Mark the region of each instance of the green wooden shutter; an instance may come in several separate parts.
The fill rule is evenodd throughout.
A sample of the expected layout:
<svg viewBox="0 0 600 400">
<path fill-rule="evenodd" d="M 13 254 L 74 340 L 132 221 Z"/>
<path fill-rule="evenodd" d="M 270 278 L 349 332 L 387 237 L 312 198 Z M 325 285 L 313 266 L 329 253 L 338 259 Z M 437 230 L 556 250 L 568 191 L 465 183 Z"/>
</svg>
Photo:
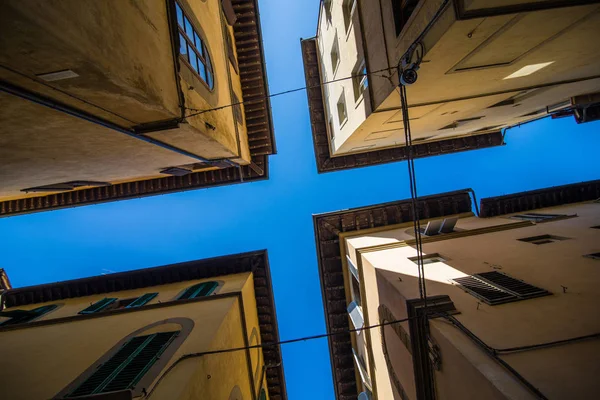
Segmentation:
<svg viewBox="0 0 600 400">
<path fill-rule="evenodd" d="M 267 400 L 267 398 L 266 391 L 263 389 L 261 389 L 260 396 L 259 395 L 259 400 Z"/>
<path fill-rule="evenodd" d="M 105 298 L 95 303 L 83 310 L 78 313 L 80 314 L 89 314 L 98 312 L 104 309 L 116 301 L 117 301 L 117 298 Z"/>
<path fill-rule="evenodd" d="M 206 282 L 202 284 L 201 285 L 191 297 L 191 298 L 195 298 L 207 296 L 213 293 L 216 288 L 217 288 L 218 284 L 217 282 L 213 281 L 209 282 Z"/>
<path fill-rule="evenodd" d="M 108 392 L 130 389 L 137 383 L 154 363 L 179 332 L 175 332 L 163 332 L 150 335 L 140 336 L 133 338 L 123 345 L 117 353 L 102 365 L 76 389 L 67 397 L 75 397 Z"/>
<path fill-rule="evenodd" d="M 207 296 L 213 293 L 218 286 L 218 282 L 210 281 L 211 282 L 206 282 L 195 285 L 185 290 L 179 298 L 180 299 L 185 299 L 196 298 L 200 297 Z"/>
<path fill-rule="evenodd" d="M 144 305 L 150 301 L 159 294 L 157 293 L 148 293 L 141 296 L 128 305 L 126 308 L 130 308 L 139 307 Z"/>
<path fill-rule="evenodd" d="M 56 308 L 57 308 L 57 305 L 49 305 L 40 307 L 28 311 L 20 310 L 15 310 L 15 316 L 1 324 L 2 326 L 9 325 L 24 323 L 28 322 L 43 315 Z M 18 312 L 21 311 L 21 313 Z"/>
</svg>

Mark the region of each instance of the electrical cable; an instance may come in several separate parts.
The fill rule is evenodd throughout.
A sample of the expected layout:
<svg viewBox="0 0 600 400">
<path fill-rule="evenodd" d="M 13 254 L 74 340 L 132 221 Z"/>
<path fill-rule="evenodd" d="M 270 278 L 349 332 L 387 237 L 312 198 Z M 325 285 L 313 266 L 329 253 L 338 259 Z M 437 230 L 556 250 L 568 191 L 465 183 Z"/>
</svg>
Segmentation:
<svg viewBox="0 0 600 400">
<path fill-rule="evenodd" d="M 329 84 L 338 82 L 370 75 L 385 78 L 389 78 L 388 76 L 378 75 L 378 73 L 391 70 L 390 67 L 370 72 L 358 74 L 336 79 L 318 84 L 319 85 L 307 86 L 301 87 L 284 91 L 267 95 L 256 99 L 238 102 L 217 107 L 201 110 L 187 107 L 185 108 L 196 112 L 186 115 L 187 118 L 210 112 L 245 104 L 251 104 L 258 103 L 266 99 L 280 96 L 305 90 L 322 87 Z"/>
<path fill-rule="evenodd" d="M 258 348 L 276 347 L 282 345 L 324 338 L 348 333 L 359 332 L 395 324 L 408 321 L 418 317 L 410 317 L 392 321 L 388 321 L 368 326 L 364 326 L 360 328 L 340 330 L 336 332 L 330 332 L 323 334 L 315 335 L 292 339 L 258 344 L 233 348 L 208 351 L 196 353 L 192 353 L 184 355 L 171 364 L 159 378 L 152 388 L 144 397 L 148 398 L 151 396 L 162 380 L 178 363 L 187 359 L 205 356 L 206 355 L 221 354 L 248 350 Z"/>
</svg>

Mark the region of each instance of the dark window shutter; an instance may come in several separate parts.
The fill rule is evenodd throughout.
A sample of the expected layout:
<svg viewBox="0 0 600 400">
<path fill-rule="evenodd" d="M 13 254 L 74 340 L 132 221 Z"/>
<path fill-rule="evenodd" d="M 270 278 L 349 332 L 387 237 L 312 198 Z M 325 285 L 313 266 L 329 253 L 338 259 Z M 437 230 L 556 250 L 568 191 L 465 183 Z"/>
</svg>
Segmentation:
<svg viewBox="0 0 600 400">
<path fill-rule="evenodd" d="M 212 294 L 217 287 L 218 283 L 214 281 L 206 282 L 195 285 L 185 290 L 179 299 L 186 299 L 202 297 Z"/>
<path fill-rule="evenodd" d="M 85 309 L 79 312 L 79 314 L 89 314 L 98 312 L 104 309 L 117 300 L 117 298 L 105 298 L 91 305 Z"/>
<path fill-rule="evenodd" d="M 148 293 L 141 296 L 128 305 L 126 308 L 130 308 L 139 307 L 144 305 L 150 301 L 158 295 L 158 293 Z"/>
<path fill-rule="evenodd" d="M 58 307 L 55 305 L 48 305 L 29 310 L 28 311 L 22 310 L 15 310 L 11 312 L 7 312 L 5 316 L 11 316 L 11 319 L 4 322 L 0 324 L 0 325 L 4 326 L 17 324 L 24 323 L 28 322 L 41 316 Z M 13 316 L 9 314 L 15 315 Z"/>
<path fill-rule="evenodd" d="M 75 397 L 93 394 L 109 392 L 133 388 L 136 384 L 154 363 L 160 355 L 179 332 L 163 332 L 150 335 L 141 336 L 133 338 L 126 343 L 116 354 L 103 364 L 87 379 L 76 389 L 67 397 Z"/>
<path fill-rule="evenodd" d="M 466 276 L 468 277 L 456 278 L 454 281 L 476 297 L 491 305 L 502 303 L 517 299 L 514 295 L 503 291 L 473 276 Z"/>
<path fill-rule="evenodd" d="M 476 274 L 477 277 L 481 278 L 510 293 L 512 293 L 521 298 L 528 298 L 542 296 L 550 294 L 548 291 L 534 286 L 496 271 L 491 271 L 482 273 Z"/>
</svg>

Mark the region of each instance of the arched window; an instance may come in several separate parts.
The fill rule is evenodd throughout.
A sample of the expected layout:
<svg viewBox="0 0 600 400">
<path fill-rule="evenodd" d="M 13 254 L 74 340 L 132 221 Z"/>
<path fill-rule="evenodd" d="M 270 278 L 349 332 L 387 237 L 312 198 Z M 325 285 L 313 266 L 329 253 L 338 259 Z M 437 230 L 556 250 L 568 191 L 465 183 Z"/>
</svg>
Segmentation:
<svg viewBox="0 0 600 400">
<path fill-rule="evenodd" d="M 0 312 L 0 317 L 10 317 L 10 319 L 1 323 L 0 324 L 2 326 L 12 325 L 24 323 L 32 321 L 53 310 L 57 308 L 57 305 L 48 305 L 29 310 L 9 310 Z"/>
<path fill-rule="evenodd" d="M 142 395 L 144 391 L 165 367 L 176 351 L 193 329 L 194 324 L 192 320 L 185 318 L 173 318 L 144 327 L 138 330 L 122 340 L 86 370 L 75 380 L 54 397 L 58 399 L 85 397 L 97 394 L 128 390 L 132 390 L 134 397 Z"/>
<path fill-rule="evenodd" d="M 213 69 L 208 49 L 204 41 L 193 26 L 189 18 L 178 3 L 176 3 L 176 9 L 179 37 L 180 57 L 184 62 L 190 66 L 211 91 L 214 86 L 214 76 Z"/>
<path fill-rule="evenodd" d="M 214 281 L 204 282 L 190 287 L 183 292 L 178 298 L 180 300 L 187 299 L 191 299 L 201 297 L 208 296 L 213 293 L 218 286 L 218 282 Z"/>
</svg>

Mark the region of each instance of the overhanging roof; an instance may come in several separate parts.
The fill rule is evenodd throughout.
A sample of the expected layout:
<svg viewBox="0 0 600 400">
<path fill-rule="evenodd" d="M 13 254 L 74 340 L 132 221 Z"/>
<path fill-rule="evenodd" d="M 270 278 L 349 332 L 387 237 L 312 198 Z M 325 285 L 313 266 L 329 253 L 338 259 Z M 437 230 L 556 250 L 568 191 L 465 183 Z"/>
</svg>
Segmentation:
<svg viewBox="0 0 600 400">
<path fill-rule="evenodd" d="M 301 42 L 310 117 L 317 167 L 318 172 L 321 173 L 407 160 L 407 147 L 397 147 L 378 150 L 357 154 L 351 154 L 333 157 L 331 156 L 327 131 L 327 120 L 320 86 L 322 81 L 318 62 L 316 38 L 302 40 Z M 503 145 L 503 139 L 501 131 L 494 132 L 413 145 L 413 153 L 415 158 L 419 158 L 498 146 Z"/>
<path fill-rule="evenodd" d="M 342 332 L 328 339 L 336 399 L 341 400 L 355 400 L 358 395 L 352 350 L 351 337 L 347 332 L 349 325 L 343 275 L 343 267 L 340 249 L 340 234 L 413 221 L 413 216 L 410 199 L 317 215 L 313 216 L 319 271 L 327 332 Z M 445 193 L 419 198 L 417 207 L 419 219 L 435 218 L 472 211 L 469 190 L 465 190 Z"/>
<path fill-rule="evenodd" d="M 128 290 L 182 281 L 202 279 L 245 272 L 253 272 L 258 317 L 262 343 L 279 341 L 276 313 L 273 295 L 269 264 L 266 250 L 220 257 L 163 266 L 73 280 L 13 289 L 6 292 L 3 296 L 7 308 L 25 305 L 124 290 Z M 266 370 L 266 378 L 270 400 L 283 400 L 287 399 L 281 353 L 281 348 L 277 347 L 263 347 L 265 364 L 275 366 Z"/>
<path fill-rule="evenodd" d="M 223 185 L 268 179 L 269 175 L 268 155 L 276 152 L 266 70 L 257 0 L 231 0 L 237 17 L 234 27 L 234 33 L 238 57 L 239 69 L 245 106 L 245 113 L 251 159 L 251 165 L 225 168 L 217 170 L 191 173 L 184 176 L 168 176 L 110 185 L 10 200 L 0 201 L 0 217 L 120 200 Z"/>
<path fill-rule="evenodd" d="M 507 195 L 481 199 L 481 217 L 491 217 L 513 213 L 527 211 L 542 208 L 600 199 L 600 180 L 596 180 L 572 184 L 516 193 Z"/>
</svg>

